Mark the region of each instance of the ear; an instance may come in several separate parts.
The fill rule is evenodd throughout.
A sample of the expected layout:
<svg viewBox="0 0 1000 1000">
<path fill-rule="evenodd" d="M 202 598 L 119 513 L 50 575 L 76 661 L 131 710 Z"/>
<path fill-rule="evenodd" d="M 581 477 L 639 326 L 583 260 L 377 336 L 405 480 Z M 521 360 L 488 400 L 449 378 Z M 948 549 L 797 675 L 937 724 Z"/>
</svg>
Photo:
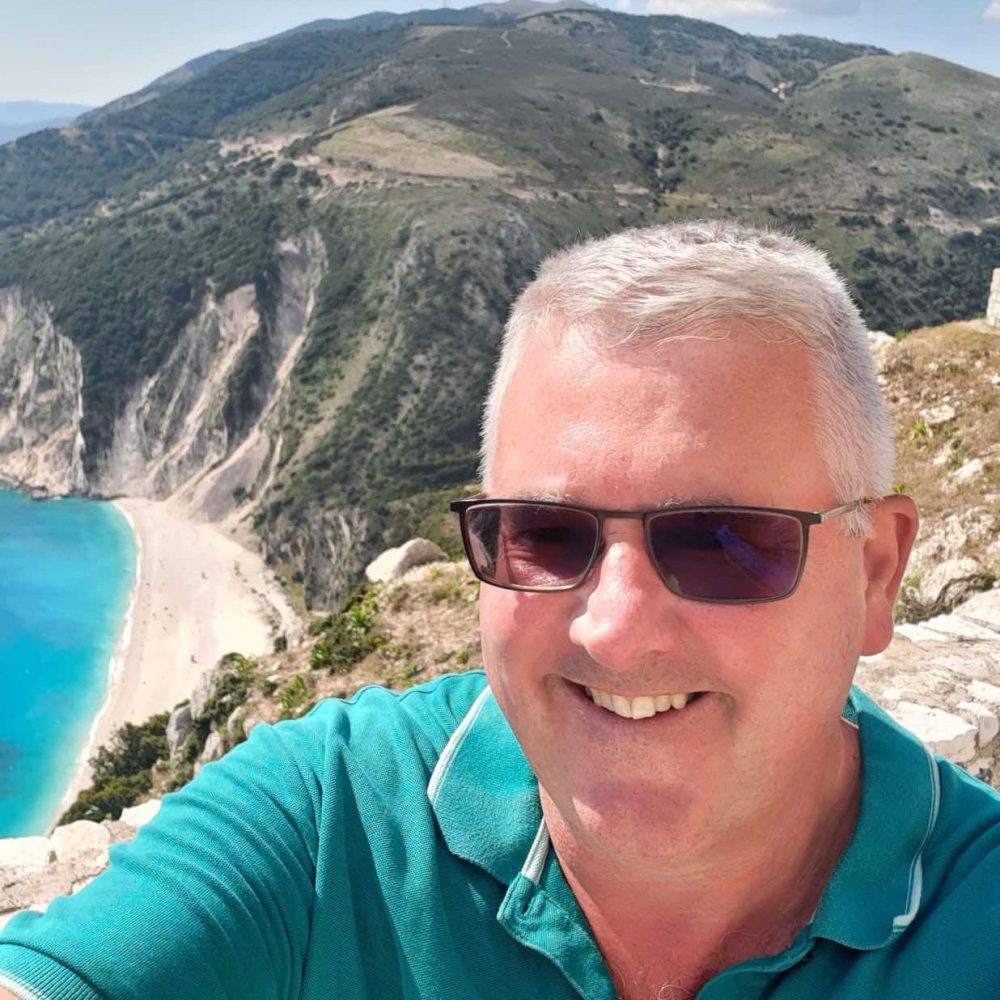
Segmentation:
<svg viewBox="0 0 1000 1000">
<path fill-rule="evenodd" d="M 865 540 L 863 556 L 867 584 L 865 597 L 866 609 L 863 655 L 872 655 L 883 651 L 892 639 L 893 631 L 892 611 L 918 526 L 917 508 L 911 498 L 903 495 L 890 495 L 880 500 L 873 513 L 874 527 L 872 534 Z"/>
</svg>

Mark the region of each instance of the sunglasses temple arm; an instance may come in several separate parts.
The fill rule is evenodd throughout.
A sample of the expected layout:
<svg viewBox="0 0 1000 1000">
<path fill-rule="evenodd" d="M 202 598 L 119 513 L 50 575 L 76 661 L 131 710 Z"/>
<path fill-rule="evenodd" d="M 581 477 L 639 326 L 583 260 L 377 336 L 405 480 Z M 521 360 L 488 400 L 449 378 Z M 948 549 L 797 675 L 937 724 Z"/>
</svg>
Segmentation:
<svg viewBox="0 0 1000 1000">
<path fill-rule="evenodd" d="M 865 504 L 872 501 L 865 499 L 859 499 L 830 509 L 819 513 L 820 523 L 825 522 L 830 519 L 840 516 L 846 513 L 862 509 Z"/>
</svg>

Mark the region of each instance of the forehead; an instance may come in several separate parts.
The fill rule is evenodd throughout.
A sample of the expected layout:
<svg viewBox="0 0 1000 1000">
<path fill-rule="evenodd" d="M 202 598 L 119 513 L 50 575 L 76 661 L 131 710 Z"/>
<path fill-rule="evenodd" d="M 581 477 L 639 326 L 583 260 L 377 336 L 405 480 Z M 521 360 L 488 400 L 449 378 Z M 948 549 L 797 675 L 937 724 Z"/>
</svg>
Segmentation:
<svg viewBox="0 0 1000 1000">
<path fill-rule="evenodd" d="M 827 482 L 814 431 L 811 374 L 805 349 L 793 340 L 767 341 L 735 328 L 711 339 L 668 340 L 654 349 L 601 350 L 571 337 L 540 339 L 526 347 L 500 404 L 498 440 L 489 489 L 493 495 L 545 495 L 605 506 L 612 495 L 628 506 L 654 507 L 669 502 L 738 502 L 787 505 L 793 491 L 820 492 Z"/>
</svg>

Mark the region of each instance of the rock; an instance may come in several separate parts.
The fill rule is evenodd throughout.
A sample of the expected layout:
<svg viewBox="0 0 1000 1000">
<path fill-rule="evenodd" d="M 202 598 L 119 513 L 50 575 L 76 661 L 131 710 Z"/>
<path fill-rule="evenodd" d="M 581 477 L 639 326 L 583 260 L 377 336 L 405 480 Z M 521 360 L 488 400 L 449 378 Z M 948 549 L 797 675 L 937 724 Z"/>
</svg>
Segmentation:
<svg viewBox="0 0 1000 1000">
<path fill-rule="evenodd" d="M 973 640 L 994 640 L 998 638 L 995 632 L 967 620 L 956 614 L 945 614 L 933 617 L 920 623 L 923 631 L 930 634 L 929 638 Z"/>
<path fill-rule="evenodd" d="M 929 604 L 937 601 L 949 584 L 955 581 L 972 576 L 981 570 L 979 563 L 974 559 L 966 557 L 945 560 L 937 563 L 924 574 L 920 586 L 920 595 L 922 600 Z"/>
<path fill-rule="evenodd" d="M 137 832 L 137 828 L 120 820 L 104 820 L 101 824 L 109 833 L 111 845 L 128 841 L 134 838 Z M 137 810 L 142 809 L 142 806 L 132 807 Z"/>
<path fill-rule="evenodd" d="M 30 836 L 17 838 L 8 838 L 0 840 L 0 868 L 25 869 L 37 869 L 44 868 L 55 859 L 55 854 L 49 838 L 40 836 Z"/>
<path fill-rule="evenodd" d="M 1000 267 L 993 270 L 990 293 L 988 301 L 986 318 L 989 325 L 994 328 L 1000 329 Z"/>
<path fill-rule="evenodd" d="M 955 419 L 956 415 L 955 408 L 949 404 L 944 404 L 926 410 L 921 412 L 920 416 L 929 428 L 943 425 Z"/>
<path fill-rule="evenodd" d="M 867 330 L 869 348 L 875 353 L 896 345 L 897 343 L 896 338 L 884 331 L 879 331 Z"/>
<path fill-rule="evenodd" d="M 970 545 L 980 548 L 984 547 L 996 537 L 992 516 L 984 507 L 974 506 L 958 514 L 947 517 L 924 537 L 914 549 L 909 569 L 911 573 L 920 570 L 926 572 L 942 561 L 960 558 Z"/>
<path fill-rule="evenodd" d="M 121 822 L 133 828 L 138 829 L 157 815 L 161 806 L 161 800 L 153 799 L 139 805 L 124 809 L 120 818 Z"/>
<path fill-rule="evenodd" d="M 978 728 L 966 719 L 948 712 L 907 701 L 901 701 L 889 712 L 898 723 L 911 731 L 934 751 L 957 763 L 968 763 L 976 756 Z"/>
<path fill-rule="evenodd" d="M 977 594 L 968 599 L 961 607 L 956 609 L 956 613 L 965 619 L 1000 633 L 1000 589 L 995 588 Z"/>
<path fill-rule="evenodd" d="M 983 748 L 992 741 L 1000 732 L 1000 721 L 994 711 L 977 702 L 969 701 L 963 701 L 957 705 L 958 710 L 964 711 L 969 719 L 977 725 L 978 731 L 978 745 Z"/>
<path fill-rule="evenodd" d="M 204 764 L 220 759 L 225 754 L 225 747 L 223 739 L 219 732 L 214 731 L 209 734 L 203 750 L 199 757 L 199 761 Z"/>
<path fill-rule="evenodd" d="M 973 680 L 968 684 L 967 691 L 971 698 L 992 708 L 1000 709 L 1000 687 L 984 681 L 978 680 Z"/>
<path fill-rule="evenodd" d="M 171 760 L 175 760 L 193 727 L 192 713 L 190 703 L 187 703 L 175 710 L 169 718 L 166 729 L 166 737 L 168 742 Z"/>
<path fill-rule="evenodd" d="M 74 861 L 85 855 L 97 854 L 107 850 L 111 842 L 110 832 L 99 823 L 85 820 L 81 820 L 55 828 L 49 839 L 57 861 L 63 862 Z"/>
<path fill-rule="evenodd" d="M 85 446 L 81 428 L 83 409 L 83 372 L 80 352 L 73 342 L 55 329 L 50 309 L 19 288 L 0 288 L 0 480 L 27 487 L 34 498 L 85 491 L 88 484 L 83 461 Z"/>
<path fill-rule="evenodd" d="M 981 474 L 984 468 L 984 462 L 979 458 L 974 458 L 961 465 L 952 475 L 953 481 L 960 483 L 969 482 Z"/>
<path fill-rule="evenodd" d="M 365 574 L 368 580 L 374 582 L 386 582 L 397 579 L 414 566 L 437 561 L 447 561 L 447 556 L 438 546 L 427 540 L 418 538 L 409 541 L 402 546 L 385 551 L 366 567 Z"/>
<path fill-rule="evenodd" d="M 189 710 L 193 720 L 197 720 L 202 717 L 209 702 L 213 697 L 220 673 L 220 668 L 213 667 L 202 673 L 190 700 Z"/>
<path fill-rule="evenodd" d="M 966 767 L 967 771 L 985 783 L 991 784 L 995 773 L 995 765 L 992 758 L 986 757 L 977 759 Z"/>
<path fill-rule="evenodd" d="M 244 734 L 248 739 L 254 727 L 261 724 L 266 721 L 256 716 L 247 716 L 243 721 L 243 730 Z"/>
<path fill-rule="evenodd" d="M 246 706 L 239 706 L 231 713 L 226 722 L 226 730 L 229 737 L 235 741 L 241 738 L 247 733 L 244 727 L 247 711 Z"/>
</svg>

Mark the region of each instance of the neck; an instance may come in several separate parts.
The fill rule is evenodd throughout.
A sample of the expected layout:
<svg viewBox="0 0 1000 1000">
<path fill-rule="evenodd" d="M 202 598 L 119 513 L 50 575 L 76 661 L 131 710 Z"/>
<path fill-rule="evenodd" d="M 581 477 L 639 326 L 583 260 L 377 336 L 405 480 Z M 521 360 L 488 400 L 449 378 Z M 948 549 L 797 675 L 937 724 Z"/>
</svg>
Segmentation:
<svg viewBox="0 0 1000 1000">
<path fill-rule="evenodd" d="M 706 838 L 695 854 L 665 858 L 652 867 L 646 859 L 607 858 L 581 842 L 542 789 L 542 806 L 556 853 L 610 968 L 620 976 L 620 996 L 656 996 L 655 983 L 671 982 L 694 991 L 716 971 L 749 957 L 781 951 L 812 917 L 830 875 L 852 834 L 857 816 L 860 782 L 860 757 L 856 730 L 843 722 L 834 738 L 811 759 L 811 768 L 800 769 L 800 781 L 791 780 L 784 791 L 748 824 Z M 654 988 L 633 994 L 621 984 L 647 979 Z M 786 793 L 792 789 L 792 807 Z"/>
</svg>

